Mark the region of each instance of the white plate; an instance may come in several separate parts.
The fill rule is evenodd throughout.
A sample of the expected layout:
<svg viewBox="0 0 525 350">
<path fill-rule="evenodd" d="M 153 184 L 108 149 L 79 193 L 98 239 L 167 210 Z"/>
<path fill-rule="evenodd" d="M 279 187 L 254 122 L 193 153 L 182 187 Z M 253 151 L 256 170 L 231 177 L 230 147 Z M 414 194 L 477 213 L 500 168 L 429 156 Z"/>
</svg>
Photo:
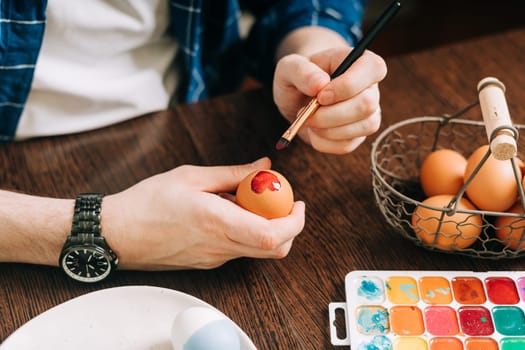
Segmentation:
<svg viewBox="0 0 525 350">
<path fill-rule="evenodd" d="M 148 286 L 124 286 L 92 292 L 70 300 L 48 310 L 29 321 L 8 337 L 0 347 L 0 350 L 19 350 L 76 349 L 80 350 L 105 349 L 139 350 L 143 349 L 156 350 L 172 350 L 170 336 L 172 323 L 177 313 L 185 308 L 195 306 L 205 306 L 216 309 L 196 297 L 170 289 Z M 241 350 L 257 350 L 247 335 L 237 326 L 241 337 Z"/>
</svg>

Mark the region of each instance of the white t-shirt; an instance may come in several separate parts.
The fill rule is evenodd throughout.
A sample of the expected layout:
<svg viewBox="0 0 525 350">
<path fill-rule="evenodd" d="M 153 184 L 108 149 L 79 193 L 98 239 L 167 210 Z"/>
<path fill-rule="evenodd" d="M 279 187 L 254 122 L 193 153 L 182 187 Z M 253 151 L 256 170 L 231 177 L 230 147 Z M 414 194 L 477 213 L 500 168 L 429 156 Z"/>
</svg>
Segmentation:
<svg viewBox="0 0 525 350">
<path fill-rule="evenodd" d="M 165 109 L 174 93 L 176 84 L 176 72 L 173 62 L 177 46 L 176 41 L 166 34 L 169 18 L 168 0 L 48 0 L 46 30 L 40 55 L 36 65 L 33 84 L 15 136 L 19 139 L 84 131 L 105 126 L 154 111 Z"/>
</svg>

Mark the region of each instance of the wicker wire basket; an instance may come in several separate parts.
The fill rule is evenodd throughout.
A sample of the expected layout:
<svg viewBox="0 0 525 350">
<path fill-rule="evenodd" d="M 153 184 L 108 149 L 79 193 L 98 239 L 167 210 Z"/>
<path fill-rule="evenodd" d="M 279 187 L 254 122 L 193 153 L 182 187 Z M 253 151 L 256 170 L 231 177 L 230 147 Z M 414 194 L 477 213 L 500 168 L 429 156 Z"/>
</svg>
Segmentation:
<svg viewBox="0 0 525 350">
<path fill-rule="evenodd" d="M 525 255 L 525 242 L 522 249 L 521 241 L 525 241 L 525 220 L 525 215 L 477 210 L 462 210 L 451 207 L 432 207 L 422 203 L 425 197 L 419 181 L 419 169 L 426 156 L 434 150 L 445 148 L 455 150 L 467 157 L 476 147 L 488 143 L 486 127 L 484 122 L 464 118 L 465 113 L 479 105 L 479 100 L 453 115 L 430 116 L 408 119 L 392 125 L 383 131 L 372 144 L 371 163 L 372 183 L 375 200 L 387 223 L 404 237 L 427 249 L 488 259 L 517 258 Z M 481 215 L 481 234 L 473 244 L 465 248 L 453 247 L 445 251 L 436 244 L 430 244 L 419 238 L 414 229 L 411 219 L 418 205 L 442 212 L 441 220 L 446 220 L 447 213 L 452 210 L 470 215 Z M 512 224 L 514 229 L 521 229 L 522 234 L 516 248 L 511 248 L 506 242 L 499 239 L 495 234 L 495 221 L 498 216 L 516 217 L 516 223 Z M 517 144 L 525 144 L 525 136 L 518 131 L 525 129 L 525 125 L 512 125 Z M 521 197 L 523 204 L 523 186 L 516 176 Z M 437 240 L 441 234 L 438 227 L 438 232 L 433 232 Z M 454 198 L 459 199 L 463 194 L 461 190 Z M 517 158 L 523 158 L 518 149 Z M 510 160 L 514 165 L 514 159 Z"/>
</svg>

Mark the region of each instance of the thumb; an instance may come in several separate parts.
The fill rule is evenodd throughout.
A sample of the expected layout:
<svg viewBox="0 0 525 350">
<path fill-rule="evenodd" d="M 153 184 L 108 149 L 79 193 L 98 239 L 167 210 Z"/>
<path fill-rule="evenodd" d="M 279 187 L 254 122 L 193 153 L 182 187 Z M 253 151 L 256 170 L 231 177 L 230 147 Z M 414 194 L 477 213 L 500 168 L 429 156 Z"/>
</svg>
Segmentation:
<svg viewBox="0 0 525 350">
<path fill-rule="evenodd" d="M 196 174 L 197 178 L 194 178 L 192 182 L 202 191 L 214 193 L 230 192 L 236 189 L 241 180 L 245 178 L 249 174 L 254 171 L 262 169 L 270 169 L 271 165 L 271 160 L 267 157 L 263 157 L 253 162 L 240 165 L 224 166 L 202 167 L 201 171 Z"/>
</svg>

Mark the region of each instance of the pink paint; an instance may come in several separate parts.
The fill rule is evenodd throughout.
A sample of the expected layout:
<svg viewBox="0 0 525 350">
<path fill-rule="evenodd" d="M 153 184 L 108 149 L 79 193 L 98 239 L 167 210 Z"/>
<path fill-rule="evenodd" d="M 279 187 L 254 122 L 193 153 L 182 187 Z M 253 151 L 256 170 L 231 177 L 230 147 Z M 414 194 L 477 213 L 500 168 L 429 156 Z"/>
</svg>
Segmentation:
<svg viewBox="0 0 525 350">
<path fill-rule="evenodd" d="M 450 307 L 446 306 L 431 306 L 426 308 L 424 312 L 425 317 L 425 321 L 427 328 L 428 332 L 433 335 L 440 336 L 451 336 L 455 335 L 459 333 L 459 328 L 456 313 L 454 309 Z"/>
<path fill-rule="evenodd" d="M 525 301 L 525 278 L 523 277 L 522 277 L 517 280 L 519 292 L 520 295 L 522 300 Z"/>
<path fill-rule="evenodd" d="M 494 328 L 491 316 L 489 310 L 484 307 L 480 306 L 463 306 L 458 309 L 461 328 L 464 333 L 471 336 L 488 336 L 494 333 Z"/>
</svg>

